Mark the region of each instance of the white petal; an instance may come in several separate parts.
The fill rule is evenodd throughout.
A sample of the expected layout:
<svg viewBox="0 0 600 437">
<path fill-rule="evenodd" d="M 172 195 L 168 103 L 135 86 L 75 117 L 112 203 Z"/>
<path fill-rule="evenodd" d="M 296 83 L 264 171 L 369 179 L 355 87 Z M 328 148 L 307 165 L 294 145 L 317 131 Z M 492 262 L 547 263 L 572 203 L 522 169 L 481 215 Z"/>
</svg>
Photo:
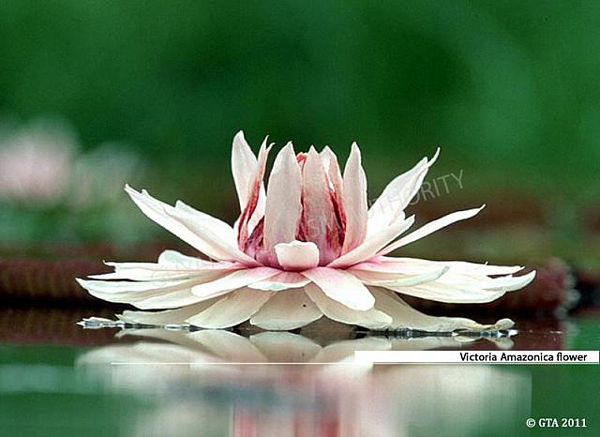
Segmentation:
<svg viewBox="0 0 600 437">
<path fill-rule="evenodd" d="M 383 327 L 390 323 L 392 319 L 384 313 L 374 308 L 364 311 L 360 311 L 354 310 L 326 296 L 320 288 L 314 284 L 308 284 L 305 288 L 305 292 L 316 305 L 323 314 L 330 319 L 343 323 L 363 326 L 370 329 L 378 329 Z"/>
<path fill-rule="evenodd" d="M 268 291 L 280 291 L 292 288 L 299 288 L 303 287 L 311 281 L 299 273 L 295 272 L 286 272 L 284 271 L 266 280 L 253 283 L 248 285 L 249 288 Z"/>
<path fill-rule="evenodd" d="M 174 291 L 167 293 L 162 292 L 158 293 L 153 293 L 152 295 L 131 297 L 127 300 L 122 302 L 130 303 L 136 307 L 142 309 L 162 309 L 177 308 L 193 304 L 207 300 L 210 298 L 196 296 L 192 292 L 190 288 Z"/>
<path fill-rule="evenodd" d="M 515 277 L 511 275 L 492 278 L 481 275 L 476 276 L 472 275 L 458 273 L 451 270 L 447 277 L 441 278 L 438 282 L 441 284 L 446 284 L 456 286 L 474 286 L 488 290 L 501 290 L 505 292 L 517 290 L 526 286 L 535 278 L 535 271 L 530 272 L 527 274 Z"/>
<path fill-rule="evenodd" d="M 160 326 L 171 324 L 181 324 L 185 323 L 186 319 L 203 311 L 217 302 L 221 297 L 203 301 L 196 304 L 189 305 L 178 309 L 162 311 L 133 311 L 127 310 L 118 316 L 119 319 L 130 323 L 150 324 Z"/>
<path fill-rule="evenodd" d="M 411 227 L 414 222 L 414 215 L 405 220 L 399 220 L 386 227 L 367 239 L 360 245 L 351 251 L 343 255 L 328 265 L 328 267 L 337 268 L 343 268 L 352 266 L 375 256 L 380 249 Z"/>
<path fill-rule="evenodd" d="M 118 303 L 125 303 L 133 305 L 141 309 L 161 309 L 178 308 L 187 305 L 193 304 L 203 300 L 203 299 L 193 295 L 190 288 L 184 288 L 186 289 L 165 291 L 166 290 L 153 291 L 155 290 L 114 293 L 108 293 L 100 291 L 89 291 L 91 295 L 109 302 Z"/>
<path fill-rule="evenodd" d="M 276 293 L 250 320 L 251 324 L 267 330 L 290 330 L 302 327 L 320 318 L 323 314 L 302 289 L 294 289 Z"/>
<path fill-rule="evenodd" d="M 247 320 L 255 313 L 267 302 L 274 292 L 263 291 L 246 288 L 242 288 L 228 294 L 225 298 L 221 299 L 205 310 L 187 319 L 190 324 L 205 328 L 218 329 L 230 327 L 241 323 Z"/>
<path fill-rule="evenodd" d="M 398 329 L 405 328 L 435 332 L 440 331 L 448 332 L 460 329 L 478 330 L 489 329 L 495 325 L 482 325 L 472 320 L 464 318 L 448 317 L 437 317 L 426 315 L 414 309 L 392 292 L 372 286 L 371 290 L 376 299 L 376 307 L 392 317 L 392 321 L 388 327 L 390 329 Z M 506 326 L 501 324 L 501 328 L 496 329 L 505 329 L 507 325 Z"/>
<path fill-rule="evenodd" d="M 80 285 L 91 293 L 98 293 L 115 294 L 152 291 L 169 291 L 182 289 L 190 287 L 201 281 L 193 280 L 162 280 L 138 282 L 120 281 L 84 280 L 86 279 L 75 278 Z"/>
<path fill-rule="evenodd" d="M 354 310 L 365 311 L 373 307 L 374 300 L 367 288 L 356 278 L 351 274 L 345 271 L 324 267 L 318 267 L 301 273 L 313 282 L 329 297 L 337 301 Z"/>
<path fill-rule="evenodd" d="M 232 155 L 232 172 L 237 193 L 240 205 L 240 210 L 243 211 L 247 205 L 250 194 L 252 181 L 258 165 L 256 157 L 253 153 L 245 139 L 243 131 L 239 131 L 235 136 L 233 140 Z"/>
<path fill-rule="evenodd" d="M 199 223 L 208 230 L 217 235 L 230 245 L 236 248 L 237 242 L 235 232 L 231 226 L 225 222 L 200 211 L 197 210 L 178 199 L 175 204 L 175 208 L 178 212 L 178 216 L 185 217 L 189 221 Z"/>
<path fill-rule="evenodd" d="M 126 185 L 126 191 L 144 214 L 169 231 L 211 258 L 226 261 L 238 261 L 250 265 L 257 265 L 257 262 L 231 244 L 231 238 L 234 233 L 233 229 L 224 233 L 227 235 L 218 235 L 224 228 L 224 222 L 204 214 L 198 215 L 168 205 L 153 198 L 144 190 L 140 193 Z"/>
<path fill-rule="evenodd" d="M 523 266 L 499 266 L 458 261 L 435 261 L 413 258 L 378 256 L 366 262 L 355 265 L 352 269 L 358 269 L 364 271 L 415 274 L 425 273 L 437 268 L 445 266 L 449 266 L 451 271 L 465 274 L 486 275 L 498 275 L 513 274 L 523 269 Z"/>
<path fill-rule="evenodd" d="M 272 260 L 276 262 L 274 247 L 280 243 L 288 243 L 295 240 L 299 222 L 302 212 L 301 199 L 302 181 L 301 172 L 291 143 L 288 143 L 279 153 L 276 158 L 269 179 L 267 194 L 264 227 L 264 246 Z"/>
<path fill-rule="evenodd" d="M 183 269 L 196 270 L 202 270 L 217 265 L 227 265 L 225 264 L 236 265 L 233 263 L 222 262 L 216 263 L 209 261 L 203 260 L 199 258 L 182 254 L 174 250 L 165 250 L 158 256 L 158 264 L 162 266 L 169 266 L 178 267 Z"/>
<path fill-rule="evenodd" d="M 238 270 L 219 279 L 192 287 L 192 293 L 197 296 L 205 298 L 215 297 L 256 282 L 262 281 L 278 274 L 279 270 L 267 267 L 258 267 L 253 269 Z"/>
<path fill-rule="evenodd" d="M 365 240 L 367 225 L 367 188 L 366 177 L 361 164 L 361 158 L 360 151 L 356 143 L 353 143 L 350 155 L 347 162 L 344 170 L 343 183 L 343 206 L 346 218 L 346 227 L 345 236 L 342 253 L 347 253 L 361 244 Z"/>
<path fill-rule="evenodd" d="M 246 267 L 241 264 L 222 261 L 220 262 L 212 262 L 186 256 L 174 251 L 165 251 L 159 256 L 158 263 L 149 263 L 133 262 L 123 263 L 105 262 L 106 265 L 114 267 L 115 272 L 88 276 L 93 279 L 125 279 L 135 281 L 153 281 L 201 278 L 211 279 L 208 277 L 217 273 L 237 270 Z"/>
<path fill-rule="evenodd" d="M 406 208 L 418 191 L 429 169 L 436 162 L 440 150 L 439 147 L 431 161 L 424 157 L 417 165 L 407 172 L 393 179 L 385 188 L 382 193 L 376 201 L 371 207 L 368 212 L 367 238 L 369 238 L 377 232 L 386 227 L 394 220 L 398 217 L 403 218 L 403 210 Z"/>
<path fill-rule="evenodd" d="M 506 290 L 488 290 L 481 288 L 477 281 L 470 284 L 461 284 L 457 285 L 440 283 L 439 280 L 414 286 L 396 286 L 385 284 L 381 284 L 381 286 L 402 294 L 409 295 L 425 299 L 448 303 L 487 303 L 497 299 L 505 294 Z"/>
<path fill-rule="evenodd" d="M 319 250 L 316 244 L 309 242 L 303 242 L 295 240 L 289 243 L 280 243 L 275 246 L 276 255 L 280 265 L 286 270 L 293 271 L 300 271 L 309 269 L 315 267 L 319 264 Z"/>
<path fill-rule="evenodd" d="M 380 285 L 403 286 L 413 286 L 437 280 L 449 270 L 449 266 L 442 266 L 421 274 L 413 275 L 408 274 L 392 273 L 366 271 L 358 270 L 353 268 L 348 270 L 351 273 L 365 284 L 368 285 Z"/>
<path fill-rule="evenodd" d="M 407 245 L 451 224 L 459 221 L 471 218 L 478 214 L 485 206 L 484 204 L 482 207 L 468 210 L 455 212 L 447 215 L 441 218 L 428 223 L 415 231 L 401 238 L 378 252 L 378 255 L 384 255 L 403 246 Z"/>
<path fill-rule="evenodd" d="M 267 358 L 269 362 L 290 363 L 301 363 L 309 361 L 317 355 L 321 348 L 317 343 L 303 336 L 286 332 L 264 332 L 250 336 L 250 340 Z"/>
</svg>

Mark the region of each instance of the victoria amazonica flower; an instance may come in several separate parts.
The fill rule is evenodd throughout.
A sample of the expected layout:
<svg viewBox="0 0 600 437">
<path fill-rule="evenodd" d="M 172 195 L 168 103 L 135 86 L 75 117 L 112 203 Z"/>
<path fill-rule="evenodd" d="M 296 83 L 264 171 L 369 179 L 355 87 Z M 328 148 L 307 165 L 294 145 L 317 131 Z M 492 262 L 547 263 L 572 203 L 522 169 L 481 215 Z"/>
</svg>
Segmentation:
<svg viewBox="0 0 600 437">
<path fill-rule="evenodd" d="M 373 329 L 413 328 L 436 331 L 443 330 L 509 327 L 513 324 L 506 318 L 494 325 L 480 325 L 469 319 L 427 316 L 408 306 L 400 296 L 407 295 L 448 303 L 487 303 L 530 283 L 535 273 L 513 277 L 522 267 L 505 267 L 454 261 L 445 262 L 389 256 L 395 251 L 455 222 L 475 216 L 481 208 L 452 213 L 409 232 L 415 217 L 406 217 L 404 210 L 419 189 L 437 154 L 431 159 L 424 158 L 412 169 L 392 180 L 369 209 L 367 199 L 367 184 L 358 146 L 354 143 L 342 174 L 335 154 L 327 146 L 319 153 L 312 146 L 308 153 L 296 153 L 290 142 L 277 153 L 266 187 L 264 181 L 267 158 L 272 147 L 265 139 L 256 157 L 252 151 L 240 131 L 233 140 L 232 169 L 241 214 L 233 226 L 178 201 L 173 207 L 126 185 L 126 191 L 145 215 L 199 251 L 196 258 L 170 250 L 163 252 L 156 263 L 109 263 L 116 271 L 78 282 L 93 295 L 111 302 L 128 303 L 140 309 L 162 311 L 127 311 L 119 317 L 129 321 L 162 325 L 181 323 L 207 328 L 227 328 L 249 320 L 251 324 L 267 330 L 288 330 L 302 327 L 324 316 L 337 321 Z"/>
</svg>

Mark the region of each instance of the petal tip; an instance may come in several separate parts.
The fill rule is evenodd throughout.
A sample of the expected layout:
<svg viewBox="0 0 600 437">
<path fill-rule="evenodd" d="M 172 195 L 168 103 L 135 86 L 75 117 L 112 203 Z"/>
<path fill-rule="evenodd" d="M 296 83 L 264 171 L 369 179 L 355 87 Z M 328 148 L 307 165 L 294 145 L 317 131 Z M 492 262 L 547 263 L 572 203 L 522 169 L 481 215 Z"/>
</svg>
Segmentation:
<svg viewBox="0 0 600 437">
<path fill-rule="evenodd" d="M 437 160 L 441 152 L 441 148 L 439 147 L 437 147 L 433 157 L 429 160 L 428 161 L 428 166 L 432 166 Z"/>
</svg>

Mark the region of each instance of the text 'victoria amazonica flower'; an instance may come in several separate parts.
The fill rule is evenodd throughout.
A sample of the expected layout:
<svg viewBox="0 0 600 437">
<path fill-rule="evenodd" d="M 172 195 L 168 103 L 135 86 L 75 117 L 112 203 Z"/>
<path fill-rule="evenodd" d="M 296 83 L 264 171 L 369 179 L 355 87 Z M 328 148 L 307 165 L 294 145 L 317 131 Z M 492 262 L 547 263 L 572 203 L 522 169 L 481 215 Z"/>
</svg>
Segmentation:
<svg viewBox="0 0 600 437">
<path fill-rule="evenodd" d="M 415 216 L 406 217 L 404 210 L 419 189 L 437 154 L 431 160 L 424 158 L 414 168 L 392 180 L 372 206 L 368 208 L 366 179 L 358 146 L 354 143 L 342 174 L 335 155 L 327 146 L 319 153 L 313 147 L 306 153 L 296 154 L 290 142 L 276 156 L 266 187 L 263 182 L 268 154 L 272 147 L 264 141 L 256 158 L 240 131 L 233 140 L 232 170 L 240 206 L 240 216 L 233 226 L 192 208 L 181 201 L 171 206 L 154 199 L 143 189 L 141 193 L 127 186 L 126 191 L 144 214 L 195 248 L 209 260 L 187 256 L 169 250 L 162 253 L 156 263 L 109 263 L 116 271 L 78 282 L 93 295 L 112 302 L 129 303 L 141 309 L 162 311 L 127 311 L 119 317 L 132 322 L 159 324 L 184 323 L 206 328 L 226 328 L 249 320 L 251 324 L 269 330 L 288 330 L 302 327 L 324 316 L 336 321 L 376 329 L 414 328 L 435 331 L 461 329 L 505 328 L 513 325 L 507 318 L 494 325 L 480 325 L 469 319 L 427 316 L 408 306 L 399 295 L 408 295 L 441 302 L 460 303 L 486 303 L 528 284 L 536 273 L 513 277 L 522 267 L 505 267 L 454 261 L 445 262 L 388 256 L 394 251 L 455 222 L 475 216 L 482 208 L 454 212 L 407 234 Z"/>
</svg>

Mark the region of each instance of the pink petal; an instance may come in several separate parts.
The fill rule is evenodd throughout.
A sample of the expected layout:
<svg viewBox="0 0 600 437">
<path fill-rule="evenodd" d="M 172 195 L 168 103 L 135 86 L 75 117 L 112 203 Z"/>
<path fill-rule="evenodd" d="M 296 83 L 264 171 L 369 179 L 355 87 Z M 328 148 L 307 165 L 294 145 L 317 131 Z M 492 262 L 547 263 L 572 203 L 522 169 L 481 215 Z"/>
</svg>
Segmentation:
<svg viewBox="0 0 600 437">
<path fill-rule="evenodd" d="M 319 249 L 321 266 L 327 264 L 339 255 L 341 251 L 343 232 L 339 225 L 334 208 L 330 191 L 329 181 L 319 154 L 311 147 L 304 164 L 302 176 L 302 218 L 299 233 L 304 241 L 314 242 Z"/>
<path fill-rule="evenodd" d="M 301 271 L 310 269 L 317 266 L 319 263 L 319 250 L 315 244 L 311 242 L 302 242 L 296 240 L 290 243 L 280 243 L 275 246 L 275 250 L 278 262 L 284 270 L 291 271 Z"/>
<path fill-rule="evenodd" d="M 295 240 L 299 222 L 302 212 L 301 198 L 302 182 L 301 171 L 295 156 L 292 144 L 288 143 L 278 154 L 274 163 L 268 183 L 264 227 L 264 247 L 271 265 L 277 265 L 277 261 L 274 248 L 278 243 L 288 243 Z"/>
<path fill-rule="evenodd" d="M 380 196 L 368 211 L 368 225 L 367 234 L 369 236 L 389 225 L 391 221 L 404 216 L 403 210 L 404 210 L 418 191 L 429 169 L 435 162 L 439 155 L 440 149 L 438 148 L 434 156 L 431 160 L 424 158 L 414 167 L 410 170 L 392 180 L 385 188 Z"/>
<path fill-rule="evenodd" d="M 197 296 L 204 298 L 209 298 L 221 295 L 256 282 L 262 281 L 278 274 L 281 271 L 268 267 L 258 267 L 244 270 L 239 270 L 217 280 L 192 287 L 192 293 Z"/>
<path fill-rule="evenodd" d="M 302 272 L 302 274 L 312 281 L 330 298 L 337 301 L 354 310 L 365 311 L 373 307 L 374 299 L 366 287 L 356 278 L 353 275 L 342 270 L 338 270 L 326 267 L 318 267 Z"/>
<path fill-rule="evenodd" d="M 238 221 L 238 247 L 244 248 L 248 237 L 264 214 L 264 210 L 266 199 L 264 192 L 263 180 L 266 167 L 267 158 L 272 146 L 267 147 L 266 137 L 260 148 L 256 168 L 249 187 L 249 192 L 246 205 Z"/>
<path fill-rule="evenodd" d="M 366 177 L 361 164 L 361 158 L 360 151 L 356 143 L 353 143 L 351 152 L 345 167 L 343 179 L 343 206 L 346 218 L 346 225 L 345 236 L 342 253 L 346 253 L 359 246 L 364 240 L 366 235 L 367 221 L 367 191 Z"/>
<path fill-rule="evenodd" d="M 484 204 L 482 207 L 468 210 L 455 212 L 447 215 L 441 218 L 428 223 L 417 230 L 396 241 L 378 252 L 378 255 L 385 255 L 392 251 L 425 237 L 436 231 L 445 227 L 458 221 L 465 220 L 473 217 L 479 213 L 485 206 Z"/>
<path fill-rule="evenodd" d="M 340 168 L 338 162 L 337 157 L 329 147 L 325 147 L 320 155 L 326 171 L 330 185 L 330 192 L 335 209 L 337 220 L 338 218 L 338 224 L 342 231 L 342 239 L 345 231 L 346 219 L 342 204 L 343 200 L 343 183 Z"/>
</svg>

